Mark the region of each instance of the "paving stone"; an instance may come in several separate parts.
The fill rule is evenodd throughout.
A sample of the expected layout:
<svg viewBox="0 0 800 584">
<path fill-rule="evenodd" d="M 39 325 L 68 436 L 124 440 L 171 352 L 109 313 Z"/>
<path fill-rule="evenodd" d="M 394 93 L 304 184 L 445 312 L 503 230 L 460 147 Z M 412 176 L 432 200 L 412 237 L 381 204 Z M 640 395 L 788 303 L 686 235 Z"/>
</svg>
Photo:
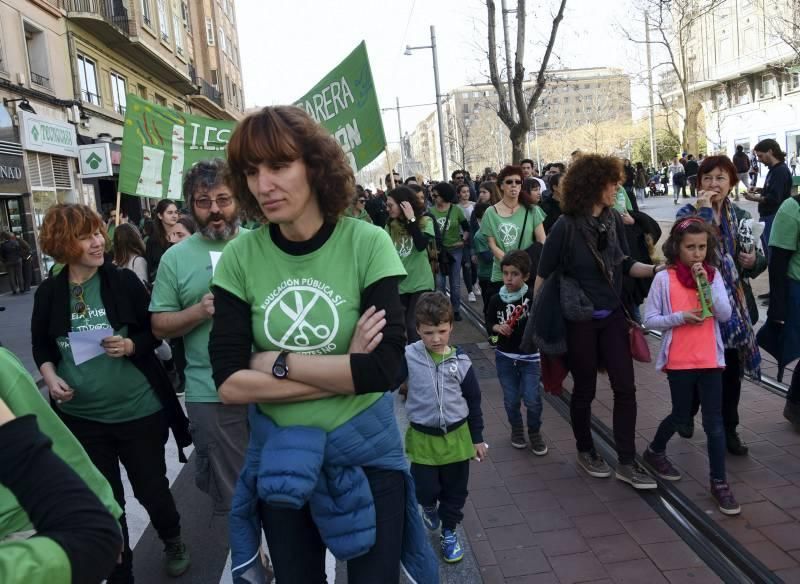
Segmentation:
<svg viewBox="0 0 800 584">
<path fill-rule="evenodd" d="M 550 491 L 560 496 L 565 495 L 575 496 L 582 495 L 591 495 L 592 491 L 583 479 L 580 478 L 570 477 L 571 478 L 546 481 L 544 482 Z"/>
<path fill-rule="evenodd" d="M 772 470 L 766 469 L 746 471 L 736 473 L 739 478 L 753 488 L 757 489 L 761 489 L 782 486 L 789 484 L 785 478 Z"/>
<path fill-rule="evenodd" d="M 644 550 L 661 570 L 677 569 L 704 566 L 705 564 L 685 542 L 681 541 L 676 541 L 672 542 L 664 542 L 656 544 L 647 544 L 642 546 Z"/>
<path fill-rule="evenodd" d="M 509 493 L 514 494 L 525 493 L 545 490 L 546 486 L 543 479 L 537 475 L 539 473 L 531 473 L 533 474 L 523 475 L 507 478 L 504 483 L 505 487 Z"/>
<path fill-rule="evenodd" d="M 606 509 L 605 504 L 594 494 L 580 496 L 558 496 L 557 498 L 561 507 L 569 517 L 575 517 L 583 515 L 590 515 L 595 514 L 599 511 Z"/>
<path fill-rule="evenodd" d="M 751 442 L 747 443 L 749 450 L 749 455 L 752 457 L 757 459 L 766 458 L 784 455 L 786 453 L 781 448 L 766 440 L 763 440 L 759 442 Z"/>
<path fill-rule="evenodd" d="M 762 490 L 762 494 L 769 500 L 780 508 L 785 509 L 800 507 L 800 487 L 792 484 L 787 486 L 775 487 Z"/>
<path fill-rule="evenodd" d="M 602 578 L 608 575 L 604 567 L 590 551 L 584 553 L 574 554 L 556 557 L 551 559 L 550 562 L 561 584 L 572 584 L 580 582 L 585 582 Z"/>
<path fill-rule="evenodd" d="M 742 505 L 742 516 L 746 517 L 750 525 L 757 528 L 763 526 L 789 522 L 792 521 L 792 517 L 784 512 L 779 508 L 769 501 L 746 504 Z"/>
<path fill-rule="evenodd" d="M 776 570 L 797 567 L 799 563 L 793 558 L 780 549 L 780 548 L 770 541 L 762 541 L 745 544 L 745 547 L 763 563 L 770 570 Z"/>
<path fill-rule="evenodd" d="M 787 453 L 782 456 L 760 459 L 760 462 L 765 466 L 781 474 L 786 474 L 800 472 L 800 458 Z"/>
<path fill-rule="evenodd" d="M 568 516 L 559 509 L 544 511 L 529 512 L 524 515 L 530 528 L 531 532 L 535 533 L 572 528 L 574 525 Z"/>
<path fill-rule="evenodd" d="M 506 488 L 502 487 L 498 487 L 479 489 L 469 489 L 469 499 L 476 509 L 506 505 L 514 503 L 511 495 Z"/>
<path fill-rule="evenodd" d="M 624 533 L 615 535 L 599 537 L 587 540 L 588 545 L 597 558 L 604 564 L 637 559 L 648 557 L 642 548 L 630 535 Z"/>
<path fill-rule="evenodd" d="M 559 581 L 554 572 L 550 571 L 550 572 L 535 574 L 531 574 L 508 578 L 505 579 L 505 584 L 560 584 Z"/>
<path fill-rule="evenodd" d="M 481 579 L 483 584 L 505 584 L 506 580 L 499 566 L 495 565 L 493 566 L 481 567 L 480 570 Z"/>
<path fill-rule="evenodd" d="M 532 457 L 522 460 L 512 460 L 501 462 L 497 462 L 495 466 L 499 475 L 504 479 L 517 476 L 531 474 L 534 470 L 532 463 Z"/>
<path fill-rule="evenodd" d="M 521 548 L 499 551 L 495 553 L 497 560 L 497 564 L 506 578 L 531 574 L 550 572 L 551 568 L 541 549 L 534 547 L 525 547 Z"/>
<path fill-rule="evenodd" d="M 786 523 L 763 527 L 758 530 L 784 551 L 800 550 L 800 526 L 795 523 Z"/>
<path fill-rule="evenodd" d="M 758 541 L 762 541 L 766 539 L 761 529 L 756 528 L 750 524 L 747 518 L 741 515 L 733 517 L 721 515 L 717 520 L 719 525 L 741 544 Z M 785 525 L 795 525 L 790 523 Z"/>
<path fill-rule="evenodd" d="M 512 495 L 513 503 L 523 512 L 547 510 L 559 509 L 560 505 L 558 500 L 554 494 L 547 490 L 522 493 L 516 493 Z"/>
<path fill-rule="evenodd" d="M 800 582 L 800 568 L 794 567 L 775 571 L 775 574 L 779 577 L 785 582 L 789 583 L 793 583 Z"/>
<path fill-rule="evenodd" d="M 483 567 L 497 564 L 496 558 L 489 542 L 487 541 L 477 541 L 475 542 L 470 542 L 473 553 L 479 566 Z"/>
<path fill-rule="evenodd" d="M 666 571 L 662 574 L 667 578 L 671 584 L 717 584 L 723 582 L 713 571 L 706 567 L 694 567 L 685 569 Z"/>
<path fill-rule="evenodd" d="M 577 471 L 571 461 L 569 462 L 566 461 L 554 464 L 549 464 L 537 467 L 536 471 L 538 477 L 545 481 L 568 478 L 574 478 L 578 476 Z"/>
<path fill-rule="evenodd" d="M 656 512 L 652 509 L 644 499 L 639 497 L 622 500 L 606 502 L 608 510 L 613 514 L 621 521 L 632 521 L 652 518 L 657 516 Z M 631 487 L 627 487 L 630 492 L 634 490 Z"/>
<path fill-rule="evenodd" d="M 519 510 L 515 505 L 506 505 L 504 506 L 484 508 L 476 510 L 479 519 L 484 528 L 501 527 L 524 523 L 525 520 Z"/>
<path fill-rule="evenodd" d="M 792 430 L 790 425 L 787 422 L 787 428 L 783 430 L 775 432 L 770 432 L 762 434 L 762 438 L 771 442 L 777 446 L 783 447 L 793 445 L 800 445 L 800 433 L 797 433 Z"/>
<path fill-rule="evenodd" d="M 586 538 L 591 538 L 618 534 L 627 532 L 623 526 L 614 516 L 609 513 L 598 513 L 600 514 L 578 516 L 571 519 L 581 534 Z"/>
<path fill-rule="evenodd" d="M 482 489 L 496 487 L 501 487 L 505 484 L 502 477 L 496 472 L 492 472 L 488 473 L 481 473 L 474 476 L 470 476 L 469 485 L 473 489 Z"/>
<path fill-rule="evenodd" d="M 649 519 L 632 521 L 622 521 L 623 526 L 638 543 L 643 544 L 648 544 L 664 542 L 675 541 L 679 539 L 676 533 L 660 518 L 653 518 Z"/>
<path fill-rule="evenodd" d="M 609 575 L 616 584 L 669 584 L 654 563 L 648 559 L 638 559 L 605 565 L 605 569 Z"/>
<path fill-rule="evenodd" d="M 528 546 L 533 534 L 528 524 L 523 523 L 515 525 L 486 529 L 485 532 L 487 538 L 495 552 L 518 548 Z"/>
<path fill-rule="evenodd" d="M 589 551 L 586 542 L 577 529 L 568 529 L 564 530 L 554 531 L 539 533 L 535 533 L 531 543 L 536 546 L 541 548 L 547 557 L 552 557 Z"/>
</svg>

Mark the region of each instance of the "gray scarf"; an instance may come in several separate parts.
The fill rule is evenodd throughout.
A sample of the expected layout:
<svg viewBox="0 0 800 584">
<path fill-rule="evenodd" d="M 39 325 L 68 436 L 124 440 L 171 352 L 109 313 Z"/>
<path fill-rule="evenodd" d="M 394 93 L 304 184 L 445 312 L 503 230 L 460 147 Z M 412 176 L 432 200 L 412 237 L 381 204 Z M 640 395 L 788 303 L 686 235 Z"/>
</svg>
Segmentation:
<svg viewBox="0 0 800 584">
<path fill-rule="evenodd" d="M 597 218 L 587 215 L 575 217 L 576 224 L 595 259 L 601 260 L 609 279 L 613 284 L 615 268 L 622 262 L 625 257 L 618 240 L 617 223 L 614 213 L 611 208 L 605 208 Z M 603 246 L 602 241 L 605 237 L 607 244 Z"/>
</svg>

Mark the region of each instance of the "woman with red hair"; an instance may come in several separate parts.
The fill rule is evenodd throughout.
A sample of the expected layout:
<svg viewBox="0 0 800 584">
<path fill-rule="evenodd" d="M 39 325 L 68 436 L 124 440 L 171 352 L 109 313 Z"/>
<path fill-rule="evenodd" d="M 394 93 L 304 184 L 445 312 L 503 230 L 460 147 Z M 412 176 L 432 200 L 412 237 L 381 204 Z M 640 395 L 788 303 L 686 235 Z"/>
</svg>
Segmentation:
<svg viewBox="0 0 800 584">
<path fill-rule="evenodd" d="M 165 571 L 171 576 L 179 576 L 189 568 L 189 555 L 181 537 L 180 520 L 166 475 L 165 450 L 168 428 L 172 430 L 179 448 L 190 445 L 187 420 L 154 351 L 160 342 L 151 332 L 148 295 L 139 277 L 132 271 L 118 268 L 105 259 L 106 231 L 99 214 L 85 205 L 61 204 L 49 208 L 40 231 L 41 250 L 65 266 L 59 274 L 44 281 L 36 291 L 31 325 L 33 354 L 47 387 L 55 411 L 85 449 L 92 462 L 110 483 L 118 504 L 124 509 L 125 496 L 118 465 L 124 464 L 135 495 L 148 512 L 154 526 L 165 546 Z M 124 542 L 121 562 L 108 579 L 108 583 L 133 582 L 132 557 L 125 514 L 120 519 Z M 75 349 L 80 333 L 106 328 L 110 332 L 101 341 L 99 354 L 83 355 Z"/>
</svg>

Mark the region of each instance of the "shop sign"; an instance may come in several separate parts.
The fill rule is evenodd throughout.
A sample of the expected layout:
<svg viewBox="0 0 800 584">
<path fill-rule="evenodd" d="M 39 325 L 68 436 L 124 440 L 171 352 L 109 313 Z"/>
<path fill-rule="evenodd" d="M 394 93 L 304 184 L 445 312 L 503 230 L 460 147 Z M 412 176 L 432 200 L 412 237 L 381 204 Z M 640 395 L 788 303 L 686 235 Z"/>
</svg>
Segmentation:
<svg viewBox="0 0 800 584">
<path fill-rule="evenodd" d="M 113 176 L 112 162 L 110 148 L 108 143 L 98 143 L 81 146 L 79 148 L 79 161 L 82 178 L 92 178 L 109 176 Z"/>
<path fill-rule="evenodd" d="M 24 149 L 34 151 L 75 158 L 79 156 L 78 151 L 77 134 L 74 126 L 66 122 L 62 122 L 24 111 L 19 111 L 21 142 Z"/>
<path fill-rule="evenodd" d="M 26 179 L 25 174 L 23 160 L 22 156 L 12 156 L 0 154 L 0 193 L 23 193 L 27 191 Z"/>
</svg>

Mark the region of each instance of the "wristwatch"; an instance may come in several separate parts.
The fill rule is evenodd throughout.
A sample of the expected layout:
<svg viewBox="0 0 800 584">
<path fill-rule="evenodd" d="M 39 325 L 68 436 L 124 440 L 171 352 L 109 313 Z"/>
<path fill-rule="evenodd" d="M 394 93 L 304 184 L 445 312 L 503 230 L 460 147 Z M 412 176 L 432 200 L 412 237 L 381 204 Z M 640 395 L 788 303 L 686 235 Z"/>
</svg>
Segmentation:
<svg viewBox="0 0 800 584">
<path fill-rule="evenodd" d="M 284 379 L 288 378 L 289 369 L 286 361 L 289 351 L 283 349 L 280 353 L 273 364 L 272 371 L 273 376 L 278 379 Z"/>
<path fill-rule="evenodd" d="M 414 216 L 412 216 L 412 218 L 406 220 L 410 223 L 414 223 L 416 221 L 416 217 Z"/>
</svg>

